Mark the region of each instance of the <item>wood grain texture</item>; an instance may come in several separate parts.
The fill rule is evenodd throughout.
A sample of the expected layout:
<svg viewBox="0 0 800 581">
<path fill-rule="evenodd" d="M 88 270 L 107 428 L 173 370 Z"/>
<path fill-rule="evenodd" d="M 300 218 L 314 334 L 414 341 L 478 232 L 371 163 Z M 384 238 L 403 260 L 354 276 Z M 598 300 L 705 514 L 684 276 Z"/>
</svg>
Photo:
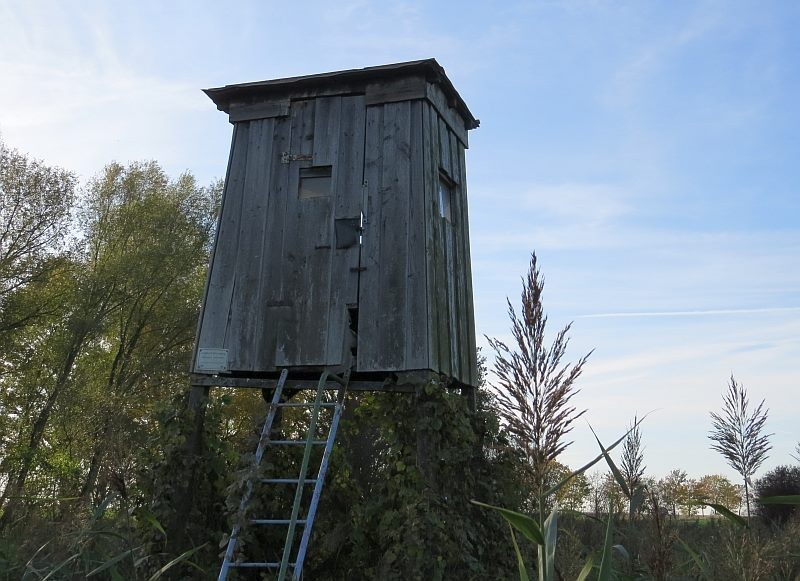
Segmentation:
<svg viewBox="0 0 800 581">
<path fill-rule="evenodd" d="M 370 371 L 379 370 L 381 362 L 379 342 L 381 326 L 380 322 L 381 310 L 379 300 L 381 236 L 381 228 L 383 212 L 380 202 L 380 191 L 383 167 L 384 106 L 375 106 L 366 108 L 365 163 L 364 172 L 366 187 L 361 257 L 361 268 L 359 288 L 359 326 L 357 360 L 357 370 L 362 371 Z"/>
<path fill-rule="evenodd" d="M 225 343 L 229 350 L 229 368 L 237 370 L 256 370 L 264 365 L 261 355 L 263 344 L 263 269 L 269 195 L 269 180 L 273 158 L 273 142 L 274 122 L 271 118 L 250 122 L 245 176 L 242 193 L 242 209 L 239 224 L 239 241 L 236 249 L 230 314 L 226 331 Z"/>
<path fill-rule="evenodd" d="M 287 116 L 289 113 L 290 103 L 288 99 L 278 100 L 261 102 L 250 104 L 232 103 L 230 107 L 229 122 L 234 123 L 245 121 Z"/>
<path fill-rule="evenodd" d="M 199 335 L 198 348 L 226 348 L 225 340 L 236 269 L 236 256 L 239 239 L 241 215 L 249 137 L 249 124 L 240 124 L 235 127 L 235 132 L 230 169 L 227 176 L 223 195 L 224 205 L 221 211 L 213 261 L 209 274 L 208 292 Z"/>
<path fill-rule="evenodd" d="M 197 347 L 229 349 L 230 370 L 244 374 L 272 372 L 283 366 L 305 370 L 344 364 L 350 331 L 348 308 L 358 306 L 359 322 L 357 372 L 397 372 L 426 370 L 447 375 L 470 386 L 477 381 L 465 161 L 466 133 L 463 117 L 459 128 L 442 92 L 431 91 L 420 79 L 410 78 L 402 82 L 372 83 L 369 95 L 337 94 L 292 102 L 288 109 L 275 106 L 276 101 L 231 108 L 231 114 L 248 120 L 235 123 L 227 180 L 197 342 Z M 300 168 L 331 166 L 330 195 L 299 196 Z M 450 221 L 440 214 L 439 184 L 442 174 L 451 180 Z M 341 227 L 357 224 L 363 210 L 365 220 L 360 246 L 354 242 L 358 237 Z M 280 154 L 303 156 L 284 163 Z M 337 245 L 337 223 L 342 238 L 351 242 Z"/>
<path fill-rule="evenodd" d="M 286 213 L 283 264 L 285 285 L 284 298 L 290 305 L 286 317 L 278 329 L 276 352 L 276 365 L 281 366 L 324 365 L 327 330 L 327 311 L 329 292 L 329 261 L 331 238 L 330 220 L 331 204 L 330 196 L 313 198 L 302 198 L 298 196 L 300 167 L 310 167 L 311 161 L 292 161 L 290 165 Z M 292 154 L 308 155 L 313 156 L 314 142 L 314 120 L 315 100 L 293 102 L 290 150 Z"/>
<path fill-rule="evenodd" d="M 404 363 L 405 369 L 428 369 L 430 365 L 429 345 L 428 341 L 426 243 L 425 206 L 425 175 L 423 125 L 424 102 L 416 101 L 409 104 L 410 112 L 409 124 L 410 138 L 409 183 L 407 233 L 407 247 L 405 275 L 405 329 L 405 352 Z"/>
<path fill-rule="evenodd" d="M 379 191 L 379 199 L 382 207 L 380 229 L 380 273 L 378 290 L 381 313 L 379 320 L 379 354 L 377 361 L 384 370 L 393 371 L 406 369 L 404 357 L 407 338 L 406 301 L 408 248 L 410 169 L 410 102 L 404 102 L 384 104 L 383 150 L 381 180 Z"/>
<path fill-rule="evenodd" d="M 434 108 L 437 112 L 439 116 L 448 126 L 448 127 L 465 147 L 468 147 L 468 131 L 466 127 L 464 118 L 460 115 L 456 109 L 452 108 L 447 98 L 442 90 L 435 84 L 429 83 L 426 88 L 426 97 L 428 101 Z"/>
<path fill-rule="evenodd" d="M 464 291 L 464 303 L 465 311 L 462 315 L 466 329 L 466 347 L 467 351 L 466 358 L 468 369 L 462 378 L 463 382 L 471 386 L 477 386 L 478 380 L 478 372 L 476 334 L 474 315 L 474 303 L 471 264 L 467 183 L 466 173 L 465 146 L 461 143 L 458 148 L 458 152 L 460 171 L 460 197 L 462 205 L 460 215 L 460 250 L 462 258 L 461 274 Z"/>
<path fill-rule="evenodd" d="M 392 80 L 384 80 L 366 84 L 365 99 L 367 106 L 413 100 L 426 98 L 427 92 L 427 83 L 423 76 L 414 76 Z"/>
<path fill-rule="evenodd" d="M 222 208 L 224 207 L 225 195 L 225 188 L 223 188 L 220 204 L 220 211 L 216 218 L 216 225 L 214 233 L 214 240 L 211 252 L 209 258 L 201 305 L 195 337 L 191 361 L 189 367 L 191 373 L 196 373 L 196 360 L 200 346 L 200 339 L 203 326 L 203 322 L 207 313 L 211 307 L 208 304 L 209 290 L 211 279 L 211 274 L 216 254 L 216 250 L 219 242 L 220 227 L 222 219 Z M 226 182 L 231 172 L 234 156 L 237 132 L 235 124 L 231 136 L 231 143 L 226 171 Z"/>
<path fill-rule="evenodd" d="M 446 233 L 444 221 L 441 216 L 439 193 L 439 175 L 440 169 L 447 169 L 447 159 L 442 158 L 442 132 L 438 113 L 433 107 L 429 107 L 429 121 L 431 137 L 432 177 L 431 188 L 433 192 L 431 208 L 431 225 L 433 233 L 432 248 L 427 249 L 433 262 L 432 267 L 433 278 L 432 291 L 432 299 L 436 322 L 435 335 L 438 358 L 438 370 L 447 375 L 453 375 L 452 356 L 450 344 L 451 336 L 451 322 L 449 310 L 449 287 L 451 282 L 447 274 Z"/>
<path fill-rule="evenodd" d="M 337 138 L 338 144 L 335 155 L 331 160 L 333 167 L 333 220 L 360 219 L 362 205 L 364 172 L 364 140 L 366 109 L 363 96 L 341 97 Z M 348 248 L 338 248 L 334 239 L 330 266 L 332 277 L 330 289 L 326 356 L 328 365 L 337 365 L 345 362 L 348 355 L 344 349 L 349 349 L 350 333 L 348 305 L 357 305 L 358 300 L 359 266 L 360 249 L 358 245 Z"/>
</svg>

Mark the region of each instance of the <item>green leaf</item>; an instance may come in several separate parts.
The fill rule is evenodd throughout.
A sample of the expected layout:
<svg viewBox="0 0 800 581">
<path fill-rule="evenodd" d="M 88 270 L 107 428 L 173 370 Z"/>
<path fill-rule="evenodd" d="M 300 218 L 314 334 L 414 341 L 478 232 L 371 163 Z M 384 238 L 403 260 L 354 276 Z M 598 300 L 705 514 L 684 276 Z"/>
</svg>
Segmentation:
<svg viewBox="0 0 800 581">
<path fill-rule="evenodd" d="M 188 550 L 169 562 L 157 571 L 147 581 L 155 581 L 161 577 L 164 573 L 174 566 L 184 561 L 205 547 L 210 543 L 207 542 L 192 549 Z"/>
<path fill-rule="evenodd" d="M 585 564 L 576 580 L 577 581 L 584 581 L 587 579 L 593 568 L 594 562 L 594 556 L 590 554 Z"/>
<path fill-rule="evenodd" d="M 64 567 L 81 556 L 80 552 L 69 557 L 63 561 L 48 573 L 41 581 L 46 581 L 49 579 Z"/>
<path fill-rule="evenodd" d="M 612 547 L 613 525 L 613 510 L 610 509 L 608 517 L 605 537 L 601 561 L 598 576 L 598 581 L 610 581 L 612 578 L 613 567 L 612 566 Z"/>
<path fill-rule="evenodd" d="M 544 537 L 538 524 L 529 516 L 507 509 L 483 503 L 475 500 L 470 500 L 475 505 L 494 510 L 499 513 L 507 522 L 525 536 L 529 540 L 539 545 L 545 545 Z"/>
<path fill-rule="evenodd" d="M 746 519 L 734 513 L 723 505 L 719 504 L 706 502 L 701 500 L 694 503 L 693 504 L 710 507 L 730 521 L 735 524 L 744 527 L 748 526 Z"/>
<path fill-rule="evenodd" d="M 515 552 L 517 559 L 518 569 L 520 581 L 529 581 L 529 579 L 524 561 L 521 554 L 518 544 L 515 537 L 514 530 L 509 522 L 509 527 L 512 541 Z"/>
<path fill-rule="evenodd" d="M 141 547 L 136 548 L 127 550 L 117 555 L 112 558 L 86 574 L 86 577 L 90 577 L 100 572 L 105 571 L 124 559 L 132 555 L 134 551 L 140 549 Z"/>
<path fill-rule="evenodd" d="M 701 556 L 690 547 L 686 542 L 679 538 L 677 539 L 682 546 L 683 546 L 684 550 L 689 554 L 691 558 L 700 570 L 703 578 L 710 581 L 712 579 L 710 573 L 708 566 L 704 561 Z"/>
<path fill-rule="evenodd" d="M 781 495 L 779 496 L 775 496 L 765 497 L 758 499 L 758 502 L 762 504 L 794 505 L 800 505 L 800 495 Z"/>
<path fill-rule="evenodd" d="M 595 437 L 597 442 L 601 449 L 603 457 L 604 457 L 615 479 L 623 491 L 626 497 L 631 498 L 631 493 L 622 474 L 608 453 L 608 450 L 604 447 L 590 424 L 590 429 Z"/>
<path fill-rule="evenodd" d="M 544 546 L 545 566 L 545 581 L 553 581 L 556 579 L 554 566 L 555 562 L 555 554 L 557 539 L 557 508 L 554 508 L 545 521 L 543 534 L 545 542 Z"/>
<path fill-rule="evenodd" d="M 585 472 L 605 457 L 605 454 L 602 453 L 583 466 L 574 471 L 552 487 L 545 491 L 545 497 L 547 497 L 561 489 L 571 480 L 577 476 Z M 624 434 L 607 448 L 606 451 L 610 451 L 622 442 L 628 435 L 634 429 L 650 414 L 646 414 L 640 419 Z"/>
<path fill-rule="evenodd" d="M 152 513 L 145 509 L 141 509 L 137 514 L 137 516 L 147 523 L 158 532 L 163 535 L 165 542 L 167 539 L 167 534 L 165 530 L 160 523 L 155 517 Z"/>
</svg>

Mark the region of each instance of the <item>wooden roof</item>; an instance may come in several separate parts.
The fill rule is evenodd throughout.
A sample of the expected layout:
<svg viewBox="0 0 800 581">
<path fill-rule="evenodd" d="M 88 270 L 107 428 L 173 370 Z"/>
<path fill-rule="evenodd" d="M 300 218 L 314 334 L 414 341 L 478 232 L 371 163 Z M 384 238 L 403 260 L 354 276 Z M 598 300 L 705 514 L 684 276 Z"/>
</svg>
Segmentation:
<svg viewBox="0 0 800 581">
<path fill-rule="evenodd" d="M 290 95 L 295 92 L 306 92 L 310 90 L 332 88 L 339 86 L 365 85 L 372 82 L 392 80 L 415 75 L 423 76 L 430 82 L 437 84 L 446 95 L 450 104 L 463 117 L 467 129 L 473 129 L 479 126 L 479 120 L 474 117 L 446 75 L 443 67 L 434 59 L 427 59 L 356 69 L 230 85 L 203 90 L 221 110 L 228 114 L 231 102 L 259 98 Z"/>
</svg>

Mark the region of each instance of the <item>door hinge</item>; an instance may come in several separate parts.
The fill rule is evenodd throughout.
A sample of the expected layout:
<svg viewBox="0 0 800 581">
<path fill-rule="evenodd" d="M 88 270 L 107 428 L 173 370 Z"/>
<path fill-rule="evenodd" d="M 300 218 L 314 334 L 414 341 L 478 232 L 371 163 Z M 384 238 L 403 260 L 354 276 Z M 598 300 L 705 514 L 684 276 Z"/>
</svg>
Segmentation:
<svg viewBox="0 0 800 581">
<path fill-rule="evenodd" d="M 312 161 L 314 155 L 310 154 L 291 154 L 288 152 L 281 152 L 281 163 L 287 164 L 293 161 Z"/>
</svg>

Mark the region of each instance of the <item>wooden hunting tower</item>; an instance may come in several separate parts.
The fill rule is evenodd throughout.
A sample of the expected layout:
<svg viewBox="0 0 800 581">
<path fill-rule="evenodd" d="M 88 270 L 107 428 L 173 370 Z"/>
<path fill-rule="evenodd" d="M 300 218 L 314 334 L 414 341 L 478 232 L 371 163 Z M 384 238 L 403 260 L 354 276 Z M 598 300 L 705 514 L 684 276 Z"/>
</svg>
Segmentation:
<svg viewBox="0 0 800 581">
<path fill-rule="evenodd" d="M 465 170 L 468 131 L 479 125 L 439 65 L 434 59 L 368 68 L 227 86 L 204 91 L 234 124 L 232 144 L 216 238 L 199 325 L 192 372 L 244 385 L 251 379 L 273 378 L 286 367 L 296 376 L 344 366 L 355 352 L 350 389 L 380 389 L 384 379 L 403 372 L 429 372 L 449 376 L 463 386 L 475 386 L 477 379 Z"/>
</svg>

